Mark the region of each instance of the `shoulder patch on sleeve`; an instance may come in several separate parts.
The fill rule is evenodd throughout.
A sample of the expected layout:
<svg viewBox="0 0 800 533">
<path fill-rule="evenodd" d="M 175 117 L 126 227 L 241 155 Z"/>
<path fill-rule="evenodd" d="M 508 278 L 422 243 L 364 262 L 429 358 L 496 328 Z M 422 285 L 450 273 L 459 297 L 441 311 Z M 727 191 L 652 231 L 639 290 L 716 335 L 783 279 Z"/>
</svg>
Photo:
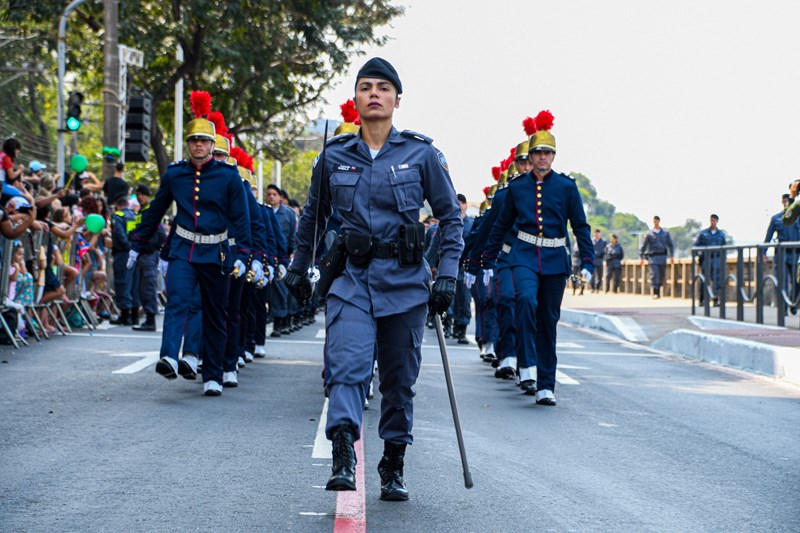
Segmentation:
<svg viewBox="0 0 800 533">
<path fill-rule="evenodd" d="M 400 134 L 406 137 L 412 138 L 431 144 L 433 143 L 433 139 L 417 132 L 410 130 L 403 130 Z"/>
<path fill-rule="evenodd" d="M 347 132 L 333 137 L 327 140 L 326 145 L 329 145 L 341 142 L 356 136 L 356 134 L 351 132 Z"/>
</svg>

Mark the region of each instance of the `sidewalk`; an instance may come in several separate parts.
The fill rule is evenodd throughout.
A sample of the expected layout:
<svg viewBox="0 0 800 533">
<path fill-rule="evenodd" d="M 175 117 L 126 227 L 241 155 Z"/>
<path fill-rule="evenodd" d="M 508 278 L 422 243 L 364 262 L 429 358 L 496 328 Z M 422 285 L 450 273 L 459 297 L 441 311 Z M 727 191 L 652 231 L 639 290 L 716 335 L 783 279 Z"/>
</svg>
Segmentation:
<svg viewBox="0 0 800 533">
<path fill-rule="evenodd" d="M 786 322 L 789 328 L 755 324 L 755 309 L 751 306 L 745 307 L 745 322 L 738 322 L 730 318 L 736 316 L 735 304 L 726 306 L 728 319 L 718 319 L 719 309 L 712 309 L 712 317 L 704 317 L 699 307 L 695 316 L 691 316 L 691 302 L 687 300 L 666 298 L 655 300 L 647 296 L 623 294 L 593 294 L 586 290 L 583 296 L 575 295 L 568 288 L 563 299 L 561 321 L 573 325 L 600 330 L 630 341 L 690 358 L 737 368 L 800 384 L 800 331 L 798 327 L 799 317 L 788 315 Z M 776 309 L 766 308 L 765 322 L 777 323 Z"/>
</svg>

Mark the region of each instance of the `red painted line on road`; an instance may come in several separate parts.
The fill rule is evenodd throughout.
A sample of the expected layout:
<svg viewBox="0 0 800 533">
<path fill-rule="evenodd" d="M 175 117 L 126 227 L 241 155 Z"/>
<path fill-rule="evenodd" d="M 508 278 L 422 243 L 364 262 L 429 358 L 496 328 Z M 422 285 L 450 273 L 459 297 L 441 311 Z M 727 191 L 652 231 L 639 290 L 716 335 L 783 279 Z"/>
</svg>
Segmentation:
<svg viewBox="0 0 800 533">
<path fill-rule="evenodd" d="M 362 426 L 361 438 L 354 445 L 357 459 L 356 478 L 356 491 L 341 491 L 337 493 L 336 510 L 336 516 L 333 529 L 334 533 L 366 533 L 365 487 L 364 475 L 363 430 Z"/>
</svg>

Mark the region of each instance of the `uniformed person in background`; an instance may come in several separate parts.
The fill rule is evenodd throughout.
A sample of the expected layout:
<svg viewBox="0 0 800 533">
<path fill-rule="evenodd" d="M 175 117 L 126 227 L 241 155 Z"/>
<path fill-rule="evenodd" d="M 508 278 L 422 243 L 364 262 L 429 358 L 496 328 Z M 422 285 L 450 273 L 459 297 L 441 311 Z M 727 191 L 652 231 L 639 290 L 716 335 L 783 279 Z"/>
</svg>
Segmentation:
<svg viewBox="0 0 800 533">
<path fill-rule="evenodd" d="M 624 257 L 624 251 L 622 247 L 618 242 L 618 238 L 616 234 L 611 234 L 611 240 L 607 245 L 604 251 L 604 256 L 606 271 L 606 281 L 605 292 L 608 293 L 611 289 L 615 293 L 619 292 L 622 270 L 622 266 L 621 262 Z"/>
<path fill-rule="evenodd" d="M 156 323 L 155 318 L 158 311 L 158 274 L 159 252 L 166 239 L 166 231 L 163 224 L 159 224 L 155 234 L 148 245 L 142 248 L 136 263 L 134 271 L 134 287 L 139 296 L 134 298 L 134 313 L 138 313 L 138 302 L 140 302 L 145 312 L 146 319 L 142 324 L 134 325 L 132 329 L 138 331 L 156 331 Z M 135 192 L 140 208 L 136 216 L 136 228 L 140 224 L 143 213 L 150 207 L 151 190 L 147 185 L 141 184 L 136 187 Z"/>
<path fill-rule="evenodd" d="M 393 66 L 381 58 L 372 58 L 359 70 L 355 85 L 355 103 L 362 122 L 359 134 L 345 134 L 331 139 L 315 164 L 307 203 L 299 227 L 295 255 L 285 280 L 288 288 L 304 303 L 312 294 L 307 270 L 312 264 L 312 250 L 334 208 L 341 218 L 348 259 L 341 274 L 333 282 L 326 299 L 326 352 L 330 367 L 326 384 L 329 397 L 326 435 L 332 441 L 333 467 L 327 490 L 354 490 L 356 461 L 353 442 L 360 438 L 364 405 L 376 347 L 382 397 L 379 435 L 384 441 L 384 454 L 378 466 L 381 482 L 381 500 L 407 500 L 409 495 L 402 476 L 406 446 L 412 442 L 414 386 L 420 370 L 422 337 L 429 304 L 435 314 L 444 313 L 454 297 L 459 258 L 463 247 L 460 211 L 444 155 L 431 144 L 431 139 L 408 130 L 400 132 L 392 126 L 393 112 L 399 107 L 402 84 Z M 422 255 L 424 228 L 420 221 L 420 210 L 427 199 L 442 232 L 439 266 L 434 286 L 430 290 L 431 272 Z"/>
<path fill-rule="evenodd" d="M 660 216 L 653 216 L 653 227 L 644 237 L 639 251 L 640 259 L 640 265 L 644 265 L 644 260 L 647 259 L 649 266 L 649 278 L 653 299 L 658 299 L 661 297 L 660 290 L 665 281 L 667 260 L 671 265 L 673 261 L 674 248 L 671 237 L 668 231 L 660 227 Z"/>
<path fill-rule="evenodd" d="M 219 396 L 222 391 L 222 359 L 225 349 L 227 311 L 226 305 L 230 274 L 237 276 L 244 275 L 249 265 L 251 250 L 250 222 L 241 180 L 236 167 L 214 160 L 211 154 L 215 141 L 215 126 L 204 117 L 210 112 L 210 94 L 207 105 L 192 106 L 197 117 L 187 125 L 186 139 L 190 160 L 171 164 L 161 179 L 157 194 L 150 207 L 143 215 L 141 224 L 132 233 L 132 250 L 128 266 L 133 267 L 141 250 L 149 243 L 167 209 L 175 202 L 178 209 L 174 220 L 175 232 L 169 248 L 169 265 L 166 282 L 168 298 L 165 314 L 160 359 L 156 365 L 156 372 L 168 379 L 197 371 L 182 359 L 179 364 L 178 357 L 188 312 L 195 293 L 200 291 L 202 310 L 202 340 L 204 395 Z M 223 267 L 230 256 L 236 257 L 232 271 Z M 232 249 L 228 242 L 229 237 L 235 238 L 236 246 Z M 234 228 L 234 235 L 229 236 L 228 227 Z"/>
<path fill-rule="evenodd" d="M 570 250 L 566 227 L 569 222 L 581 253 L 582 265 L 581 273 L 589 282 L 594 265 L 594 249 L 579 190 L 572 178 L 551 170 L 556 151 L 556 141 L 550 130 L 553 124 L 553 116 L 546 111 L 536 116 L 537 130 L 529 139 L 529 154 L 533 167 L 531 171 L 510 182 L 506 201 L 490 235 L 484 254 L 487 259 L 494 257 L 500 249 L 508 233 L 516 223 L 516 235 L 509 254 L 509 260 L 515 292 L 515 316 L 517 323 L 517 354 L 537 369 L 536 404 L 556 406 L 555 389 L 557 360 L 556 351 L 557 324 L 566 282 L 570 272 Z"/>
<path fill-rule="evenodd" d="M 595 257 L 595 267 L 592 278 L 591 287 L 591 293 L 599 293 L 603 288 L 602 284 L 604 272 L 603 265 L 604 253 L 607 242 L 602 237 L 601 230 L 595 229 L 593 242 Z"/>
<path fill-rule="evenodd" d="M 283 280 L 284 270 L 279 269 L 279 274 L 272 284 L 270 310 L 273 320 L 273 333 L 278 333 L 273 336 L 287 335 L 292 332 L 292 322 L 290 311 L 293 304 L 290 300 L 291 296 L 288 292 Z M 267 187 L 265 199 L 272 209 L 277 219 L 287 247 L 287 261 L 294 252 L 296 225 L 296 216 L 293 210 L 282 202 L 281 190 L 277 185 L 271 184 Z"/>
<path fill-rule="evenodd" d="M 772 216 L 764 242 L 772 242 L 774 236 L 778 237 L 776 242 L 793 242 L 800 241 L 800 222 L 797 215 L 800 211 L 796 200 L 798 183 L 796 180 L 790 187 L 790 193 L 782 195 L 781 201 L 784 210 Z M 800 256 L 796 248 L 787 248 L 784 255 L 785 273 L 784 279 L 780 280 L 786 288 L 791 300 L 797 296 L 798 282 L 797 277 L 798 267 L 797 263 Z M 792 312 L 796 312 L 796 306 L 790 306 Z M 777 274 L 777 263 L 775 269 Z"/>
<path fill-rule="evenodd" d="M 726 255 L 725 251 L 720 251 L 716 252 L 703 252 L 699 257 L 699 265 L 702 270 L 705 262 L 709 263 L 710 280 L 714 293 L 718 295 L 719 291 L 723 288 L 723 276 L 726 275 Z M 710 214 L 710 226 L 700 231 L 694 242 L 694 246 L 724 246 L 726 242 L 725 233 L 717 227 L 719 219 L 717 214 Z M 700 305 L 703 305 L 706 294 L 707 293 L 705 284 L 701 285 Z M 714 305 L 718 305 L 718 296 L 714 296 Z"/>
<path fill-rule="evenodd" d="M 136 215 L 129 207 L 129 200 L 126 192 L 119 192 L 113 201 L 116 209 L 112 217 L 112 251 L 114 275 L 115 302 L 121 313 L 117 320 L 110 321 L 111 324 L 120 325 L 131 325 L 132 312 L 136 311 L 133 306 L 132 292 L 133 278 L 133 272 L 127 269 L 127 264 L 131 247 L 127 234 L 136 226 Z"/>
</svg>

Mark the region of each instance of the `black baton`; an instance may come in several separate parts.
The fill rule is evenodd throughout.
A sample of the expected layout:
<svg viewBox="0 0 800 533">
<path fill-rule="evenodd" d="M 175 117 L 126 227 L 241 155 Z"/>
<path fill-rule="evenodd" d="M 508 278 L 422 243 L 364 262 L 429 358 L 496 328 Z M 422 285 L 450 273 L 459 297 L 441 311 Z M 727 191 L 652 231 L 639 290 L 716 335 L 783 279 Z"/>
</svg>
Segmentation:
<svg viewBox="0 0 800 533">
<path fill-rule="evenodd" d="M 454 421 L 458 444 L 463 470 L 465 488 L 469 489 L 473 487 L 473 483 L 471 474 L 469 470 L 460 422 L 456 400 L 448 359 L 441 318 L 440 314 L 435 314 L 435 324 L 443 365 L 446 383 Z"/>
</svg>

